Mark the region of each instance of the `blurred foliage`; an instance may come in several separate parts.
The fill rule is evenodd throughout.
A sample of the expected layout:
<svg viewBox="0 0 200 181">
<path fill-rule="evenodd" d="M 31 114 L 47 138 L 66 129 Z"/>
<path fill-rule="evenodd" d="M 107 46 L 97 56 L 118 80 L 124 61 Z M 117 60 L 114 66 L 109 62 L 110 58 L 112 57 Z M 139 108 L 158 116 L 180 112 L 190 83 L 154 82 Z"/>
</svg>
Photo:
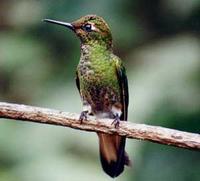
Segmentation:
<svg viewBox="0 0 200 181">
<path fill-rule="evenodd" d="M 63 28 L 42 23 L 40 19 L 49 18 L 67 21 L 72 21 L 86 14 L 97 14 L 105 18 L 111 28 L 113 34 L 115 51 L 125 62 L 129 81 L 130 95 L 129 120 L 173 128 L 186 131 L 200 133 L 200 93 L 200 79 L 199 75 L 200 67 L 200 0 L 183 1 L 179 0 L 157 0 L 153 1 L 141 0 L 123 0 L 98 1 L 80 0 L 75 1 L 69 0 L 60 0 L 56 1 L 48 0 L 1 0 L 0 5 L 0 101 L 14 102 L 59 109 L 71 112 L 81 112 L 81 103 L 74 81 L 74 75 L 80 54 L 79 41 L 73 33 Z M 63 180 L 75 181 L 80 180 L 111 180 L 101 169 L 99 161 L 97 136 L 93 133 L 87 133 L 59 127 L 1 120 L 0 129 L 0 181 Z M 198 152 L 170 147 L 142 141 L 127 140 L 127 150 L 133 161 L 133 167 L 126 170 L 117 180 L 136 180 L 140 181 L 171 180 L 183 181 L 189 180 L 196 181 L 200 180 L 200 156 Z"/>
</svg>

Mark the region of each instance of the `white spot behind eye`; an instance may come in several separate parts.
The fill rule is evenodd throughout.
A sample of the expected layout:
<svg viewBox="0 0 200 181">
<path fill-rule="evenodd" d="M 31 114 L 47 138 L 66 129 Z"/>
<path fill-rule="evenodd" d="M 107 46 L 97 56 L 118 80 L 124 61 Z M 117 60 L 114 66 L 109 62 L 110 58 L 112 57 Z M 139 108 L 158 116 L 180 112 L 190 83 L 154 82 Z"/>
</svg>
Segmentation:
<svg viewBox="0 0 200 181">
<path fill-rule="evenodd" d="M 91 30 L 95 31 L 96 29 L 96 28 L 92 23 L 91 28 Z"/>
</svg>

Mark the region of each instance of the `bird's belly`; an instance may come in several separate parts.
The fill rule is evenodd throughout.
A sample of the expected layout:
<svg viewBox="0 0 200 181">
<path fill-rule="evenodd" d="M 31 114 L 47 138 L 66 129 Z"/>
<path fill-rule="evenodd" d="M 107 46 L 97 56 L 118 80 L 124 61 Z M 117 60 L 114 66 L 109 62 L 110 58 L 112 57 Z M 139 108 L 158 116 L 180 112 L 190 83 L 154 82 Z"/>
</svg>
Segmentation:
<svg viewBox="0 0 200 181">
<path fill-rule="evenodd" d="M 111 87 L 98 87 L 100 86 L 95 87 L 91 86 L 88 93 L 88 97 L 92 97 L 88 99 L 90 100 L 88 101 L 92 108 L 95 112 L 110 112 L 112 104 L 113 105 L 116 101 L 117 103 L 118 97 L 117 95 Z"/>
<path fill-rule="evenodd" d="M 90 105 L 93 113 L 96 114 L 102 114 L 101 118 L 102 117 L 108 117 L 107 113 L 108 114 L 110 114 L 112 109 L 112 106 L 120 102 L 120 95 L 112 85 L 113 84 L 105 83 L 104 80 L 100 81 L 90 81 L 84 80 L 86 81 L 82 84 L 81 95 L 86 102 Z"/>
</svg>

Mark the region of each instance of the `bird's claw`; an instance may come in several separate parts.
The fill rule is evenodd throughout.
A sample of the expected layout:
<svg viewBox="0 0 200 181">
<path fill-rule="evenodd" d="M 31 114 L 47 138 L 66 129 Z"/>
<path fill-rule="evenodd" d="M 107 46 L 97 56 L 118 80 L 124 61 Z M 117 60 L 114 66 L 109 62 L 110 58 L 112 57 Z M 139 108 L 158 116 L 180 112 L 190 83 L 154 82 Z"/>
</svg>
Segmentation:
<svg viewBox="0 0 200 181">
<path fill-rule="evenodd" d="M 115 128 L 119 128 L 120 120 L 119 116 L 116 116 L 111 124 L 112 126 L 114 123 Z"/>
<path fill-rule="evenodd" d="M 87 115 L 88 111 L 82 111 L 80 115 L 79 120 L 81 123 L 86 120 L 87 120 Z"/>
</svg>

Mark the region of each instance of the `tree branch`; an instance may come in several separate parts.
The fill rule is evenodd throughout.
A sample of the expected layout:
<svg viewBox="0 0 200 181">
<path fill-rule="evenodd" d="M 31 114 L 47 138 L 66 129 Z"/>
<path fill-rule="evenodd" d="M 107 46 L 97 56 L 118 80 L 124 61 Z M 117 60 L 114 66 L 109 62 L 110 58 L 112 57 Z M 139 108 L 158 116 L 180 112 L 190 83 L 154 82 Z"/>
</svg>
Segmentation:
<svg viewBox="0 0 200 181">
<path fill-rule="evenodd" d="M 116 134 L 130 138 L 138 139 L 143 140 L 147 140 L 152 142 L 156 142 L 161 144 L 170 145 L 183 148 L 198 150 L 200 150 L 200 134 L 190 133 L 161 127 L 157 126 L 151 126 L 143 124 L 139 124 L 127 122 L 121 122 L 119 128 L 115 128 L 111 124 L 113 120 L 109 119 L 104 119 L 98 120 L 93 117 L 88 117 L 88 120 L 80 124 L 79 118 L 79 114 L 70 113 L 49 109 L 37 107 L 16 104 L 6 103 L 0 102 L 0 118 L 7 118 L 17 120 L 49 124 L 63 126 L 87 131 L 107 133 L 110 134 Z"/>
</svg>

